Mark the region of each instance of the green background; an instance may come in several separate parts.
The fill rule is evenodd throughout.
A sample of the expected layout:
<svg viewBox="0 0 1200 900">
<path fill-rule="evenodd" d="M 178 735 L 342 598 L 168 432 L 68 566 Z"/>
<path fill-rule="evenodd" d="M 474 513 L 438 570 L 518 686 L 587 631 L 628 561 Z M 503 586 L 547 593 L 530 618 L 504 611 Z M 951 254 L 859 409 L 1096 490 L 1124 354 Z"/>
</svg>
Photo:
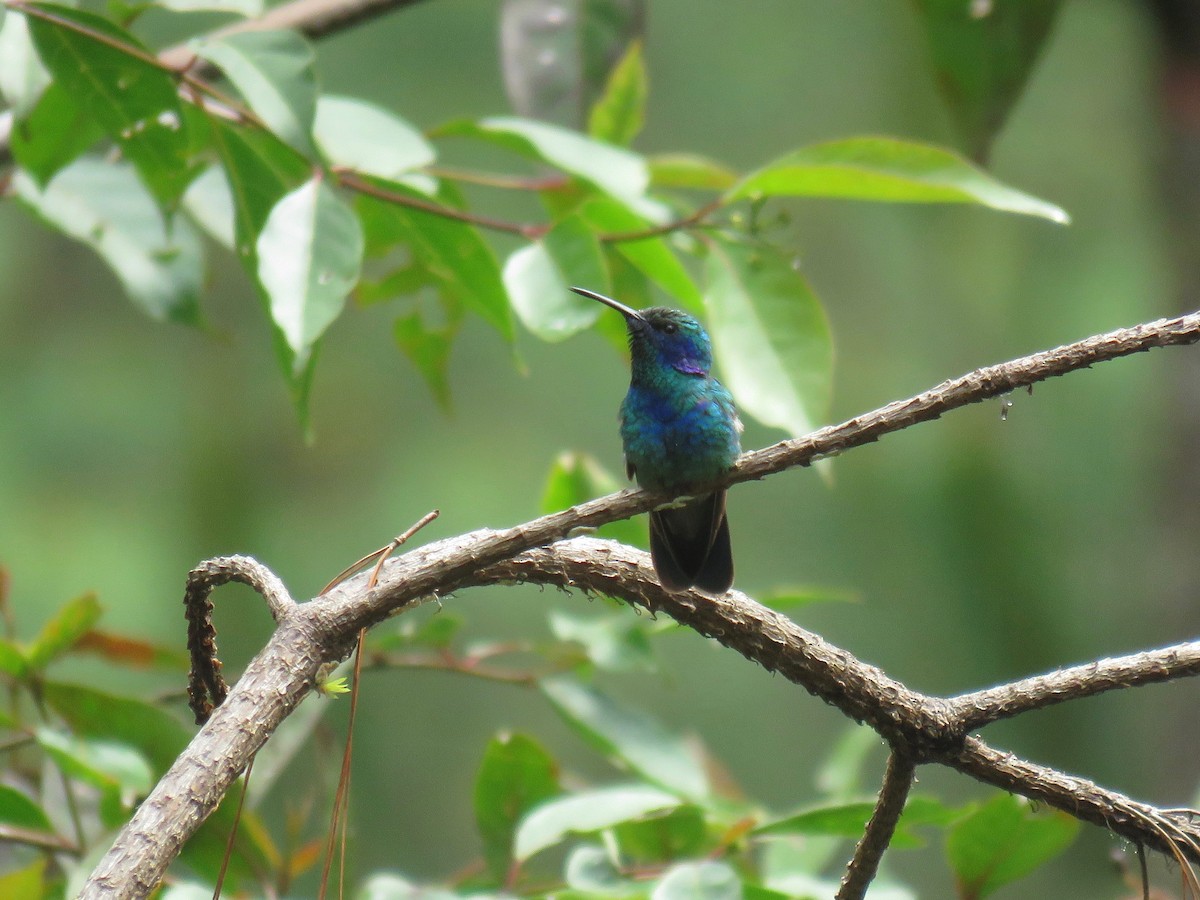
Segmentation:
<svg viewBox="0 0 1200 900">
<path fill-rule="evenodd" d="M 273 568 L 297 597 L 309 597 L 342 567 L 437 506 L 443 513 L 421 539 L 516 523 L 537 514 L 547 468 L 562 449 L 586 450 L 621 471 L 615 414 L 628 377 L 620 357 L 595 333 L 550 346 L 522 334 L 517 348 L 525 373 L 486 325 L 471 321 L 450 362 L 454 412 L 445 416 L 389 336 L 401 303 L 353 311 L 332 328 L 323 346 L 311 407 L 317 442 L 305 447 L 272 354 L 258 299 L 226 253 L 210 276 L 207 332 L 152 324 L 128 304 L 108 270 L 84 248 L 50 234 L 13 201 L 0 206 L 0 560 L 13 573 L 15 610 L 27 634 L 69 596 L 95 589 L 107 610 L 105 627 L 183 644 L 182 587 L 186 570 L 211 554 L 249 553 Z M 1169 350 L 1107 364 L 1017 396 L 1005 422 L 998 402 L 970 408 L 846 454 L 822 477 L 805 469 L 735 488 L 729 502 L 740 588 L 753 596 L 786 584 L 851 590 L 859 602 L 806 607 L 799 621 L 919 690 L 949 695 L 1067 664 L 1180 641 L 1194 635 L 1195 558 L 1188 434 L 1196 396 L 1189 350 Z M 970 369 L 1176 311 L 1162 179 L 1155 40 L 1139 6 L 1101 0 L 1067 4 L 1035 76 L 991 156 L 1000 179 L 1067 208 L 1075 222 L 1067 228 L 976 208 L 891 206 L 825 201 L 778 203 L 772 242 L 793 252 L 827 309 L 837 350 L 832 422 L 917 392 Z M 640 151 L 700 151 L 745 171 L 804 143 L 858 134 L 889 134 L 954 145 L 912 9 L 903 2 L 765 2 L 743 5 L 660 0 L 651 6 L 646 43 L 651 95 Z M 576 771 L 603 780 L 615 777 L 532 693 L 452 675 L 404 670 L 366 678 L 356 739 L 353 858 L 360 871 L 389 867 L 423 878 L 446 878 L 478 853 L 469 805 L 472 781 L 486 738 L 501 729 L 530 730 Z M 802 691 L 691 633 L 662 639 L 663 676 L 609 677 L 605 686 L 702 738 L 749 794 L 780 813 L 814 798 L 814 768 L 846 720 Z M 319 43 L 323 89 L 371 98 L 422 126 L 506 111 L 497 58 L 497 6 L 468 0 L 437 0 Z M 988 728 L 997 745 L 1163 806 L 1188 805 L 1196 790 L 1194 685 L 1178 684 L 1088 700 Z M 585 597 L 509 587 L 464 592 L 444 605 L 468 616 L 473 637 L 545 638 L 550 606 L 587 612 Z M 998 896 L 1117 896 L 1121 889 L 1106 856 L 1119 842 L 1088 828 L 1068 856 Z M 230 587 L 217 593 L 221 654 L 233 673 L 266 639 L 271 621 L 250 591 Z M 950 894 L 949 876 L 936 853 L 891 853 L 889 868 L 930 897 Z M 951 773 L 920 770 L 921 789 L 956 799 L 984 791 Z M 333 757 L 316 752 L 297 761 L 295 784 L 337 776 Z M 744 446 L 761 447 L 783 436 L 749 423 Z M 66 677 L 111 678 L 111 672 L 76 663 Z M 169 684 L 125 675 L 122 692 Z M 328 720 L 336 731 L 349 704 L 339 702 Z"/>
</svg>

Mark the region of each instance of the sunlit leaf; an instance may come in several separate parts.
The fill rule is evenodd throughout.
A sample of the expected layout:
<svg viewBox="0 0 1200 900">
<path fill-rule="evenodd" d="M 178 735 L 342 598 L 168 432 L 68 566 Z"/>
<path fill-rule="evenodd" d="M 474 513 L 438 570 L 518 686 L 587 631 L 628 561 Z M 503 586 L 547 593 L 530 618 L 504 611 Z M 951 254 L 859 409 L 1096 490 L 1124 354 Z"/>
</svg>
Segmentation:
<svg viewBox="0 0 1200 900">
<path fill-rule="evenodd" d="M 641 41 L 633 41 L 610 74 L 604 93 L 592 107 L 589 118 L 588 131 L 591 136 L 613 144 L 626 146 L 632 143 L 644 124 L 647 93 L 647 82 Z"/>
<path fill-rule="evenodd" d="M 829 327 L 823 309 L 792 262 L 772 247 L 720 239 L 712 241 L 706 265 L 706 295 L 715 355 L 724 380 L 740 408 L 762 422 L 798 437 L 812 430 L 826 415 L 832 391 L 832 345 Z"/>
<path fill-rule="evenodd" d="M 609 853 L 600 846 L 587 844 L 576 847 L 570 854 L 565 865 L 565 879 L 568 886 L 587 895 L 596 895 L 608 898 L 613 898 L 642 893 L 642 888 L 635 882 L 625 877 L 617 867 Z"/>
<path fill-rule="evenodd" d="M 873 802 L 857 802 L 853 803 L 819 806 L 758 826 L 753 833 L 757 835 L 789 834 L 826 835 L 856 838 L 860 836 L 874 809 Z"/>
<path fill-rule="evenodd" d="M 476 779 L 473 798 L 476 822 L 483 841 L 485 858 L 492 873 L 500 879 L 506 875 L 512 862 L 513 840 L 517 823 L 523 815 L 535 806 L 560 792 L 557 765 L 541 745 L 531 738 L 520 734 L 502 734 L 489 741 Z"/>
<path fill-rule="evenodd" d="M 981 4 L 970 0 L 919 0 L 914 4 L 927 37 L 937 85 L 972 158 L 985 159 L 991 143 L 1020 96 L 1048 38 L 1061 4 L 1060 0 L 1006 0 Z"/>
<path fill-rule="evenodd" d="M 188 142 L 175 80 L 154 61 L 148 51 L 132 35 L 100 16 L 56 4 L 29 4 L 41 13 L 29 16 L 29 31 L 43 63 L 62 87 L 110 134 L 162 207 L 174 208 L 190 176 L 186 155 Z"/>
<path fill-rule="evenodd" d="M 548 164 L 582 179 L 655 221 L 665 220 L 666 210 L 646 198 L 645 193 L 649 183 L 649 171 L 644 158 L 630 150 L 592 139 L 579 133 L 542 122 L 512 117 L 494 117 L 475 122 L 458 122 L 443 127 L 442 132 L 446 134 L 470 136 L 485 140 Z"/>
<path fill-rule="evenodd" d="M 37 731 L 37 742 L 65 773 L 102 789 L 117 788 L 131 799 L 148 793 L 153 783 L 151 771 L 142 755 L 127 745 L 104 741 L 72 737 L 50 728 L 44 728 Z"/>
<path fill-rule="evenodd" d="M 465 896 L 454 891 L 412 883 L 401 876 L 389 873 L 377 873 L 370 876 L 354 896 L 355 900 L 458 900 Z M 471 892 L 472 897 L 478 896 L 475 892 Z"/>
<path fill-rule="evenodd" d="M 517 860 L 525 860 L 542 850 L 555 845 L 571 834 L 588 834 L 678 807 L 681 803 L 678 797 L 645 785 L 624 785 L 587 791 L 548 801 L 534 808 L 519 824 L 514 840 L 514 855 Z"/>
<path fill-rule="evenodd" d="M 271 314 L 295 355 L 292 371 L 297 374 L 307 365 L 315 342 L 341 312 L 348 294 L 358 280 L 363 256 L 363 238 L 358 219 L 354 213 L 322 179 L 315 178 L 283 197 L 269 214 L 257 241 L 258 278 L 267 295 Z"/>
<path fill-rule="evenodd" d="M 615 764 L 637 773 L 652 782 L 689 799 L 698 800 L 708 796 L 710 789 L 705 771 L 686 741 L 668 730 L 656 719 L 643 711 L 623 705 L 594 688 L 569 677 L 543 679 L 540 685 L 543 692 L 571 727 L 587 741 L 610 757 Z"/>
<path fill-rule="evenodd" d="M 188 13 L 208 11 L 233 13 L 248 18 L 257 18 L 262 14 L 264 7 L 263 0 L 156 0 L 155 5 L 170 11 L 180 13 Z"/>
<path fill-rule="evenodd" d="M 314 131 L 316 142 L 325 156 L 332 164 L 353 169 L 361 173 L 392 179 L 434 162 L 436 152 L 419 130 L 404 120 L 379 106 L 354 98 L 324 95 L 317 102 Z"/>
<path fill-rule="evenodd" d="M 70 601 L 57 610 L 28 649 L 27 658 L 30 665 L 36 669 L 44 668 L 47 664 L 68 651 L 88 632 L 100 617 L 102 612 L 99 602 L 94 594 L 89 593 Z"/>
<path fill-rule="evenodd" d="M 669 869 L 651 892 L 651 900 L 744 900 L 741 880 L 736 871 L 726 863 L 713 861 L 684 862 Z"/>
<path fill-rule="evenodd" d="M 28 672 L 29 664 L 24 652 L 16 643 L 0 638 L 0 671 L 15 678 L 23 678 Z"/>
<path fill-rule="evenodd" d="M 999 794 L 958 823 L 947 836 L 946 853 L 955 875 L 960 897 L 976 899 L 988 896 L 1004 885 L 1020 879 L 1059 854 L 1071 844 L 1079 829 L 1079 821 L 1060 811 L 1048 809 L 1036 812 L 1026 800 L 1007 794 Z"/>
<path fill-rule="evenodd" d="M 203 258 L 198 236 L 187 221 L 177 220 L 167 232 L 157 206 L 129 166 L 84 157 L 62 170 L 44 190 L 39 189 L 30 177 L 19 171 L 13 181 L 19 197 L 54 228 L 88 245 L 101 256 L 118 277 L 130 298 L 152 318 L 191 324 L 199 320 L 198 299 L 203 280 Z"/>
<path fill-rule="evenodd" d="M 0 895 L 8 900 L 44 900 L 48 895 L 44 879 L 45 869 L 49 861 L 49 857 L 41 856 L 24 866 L 0 875 Z"/>
<path fill-rule="evenodd" d="M 533 334 L 546 341 L 562 340 L 590 326 L 599 316 L 603 306 L 569 291 L 572 285 L 585 285 L 603 293 L 608 289 L 608 277 L 604 259 L 594 233 L 576 217 L 569 217 L 555 226 L 541 239 L 514 252 L 506 261 L 503 271 L 504 283 L 514 309 L 522 322 Z"/>
<path fill-rule="evenodd" d="M 0 94 L 16 116 L 21 117 L 30 111 L 51 81 L 51 77 L 38 57 L 29 34 L 26 17 L 14 12 L 8 12 L 0 26 Z"/>
<path fill-rule="evenodd" d="M 976 204 L 999 210 L 1045 218 L 1063 225 L 1070 219 L 1062 208 L 1005 185 L 980 168 L 943 148 L 885 137 L 858 137 L 809 146 L 795 151 L 746 176 L 725 195 L 727 200 L 760 196 L 815 196 L 891 202 Z"/>
<path fill-rule="evenodd" d="M 190 183 L 183 197 L 183 208 L 202 229 L 221 245 L 231 250 L 235 247 L 235 232 L 236 212 L 228 181 L 221 166 L 212 165 L 207 168 Z"/>
<path fill-rule="evenodd" d="M 241 32 L 193 41 L 191 46 L 196 53 L 221 69 L 259 118 L 282 140 L 303 153 L 314 153 L 311 136 L 316 109 L 317 90 L 314 69 L 315 54 L 311 44 L 297 32 L 278 30 Z"/>
</svg>

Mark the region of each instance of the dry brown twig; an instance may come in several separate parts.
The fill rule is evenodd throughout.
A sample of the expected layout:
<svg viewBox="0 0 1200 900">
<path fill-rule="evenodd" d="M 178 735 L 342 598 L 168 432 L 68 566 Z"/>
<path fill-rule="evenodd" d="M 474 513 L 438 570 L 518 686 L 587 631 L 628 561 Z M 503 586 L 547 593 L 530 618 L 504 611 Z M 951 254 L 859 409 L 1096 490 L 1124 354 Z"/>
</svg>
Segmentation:
<svg viewBox="0 0 1200 900">
<path fill-rule="evenodd" d="M 894 751 L 878 808 L 849 866 L 839 898 L 861 897 L 888 842 L 916 764 L 944 764 L 984 782 L 1036 800 L 1187 863 L 1200 860 L 1200 828 L 1188 811 L 1159 809 L 991 747 L 972 732 L 990 722 L 1071 699 L 1200 673 L 1200 641 L 1092 663 L 949 699 L 920 694 L 737 591 L 716 599 L 689 592 L 670 595 L 659 586 L 645 553 L 612 542 L 583 537 L 566 539 L 574 530 L 642 513 L 664 499 L 633 488 L 507 529 L 477 531 L 419 547 L 385 564 L 375 587 L 361 574 L 308 603 L 295 604 L 273 577 L 252 560 L 233 556 L 204 562 L 189 575 L 189 602 L 204 603 L 216 583 L 238 579 L 262 585 L 279 625 L 274 634 L 193 741 L 136 812 L 90 878 L 83 898 L 142 897 L 151 892 L 180 848 L 271 733 L 312 688 L 320 668 L 348 656 L 358 632 L 400 611 L 472 586 L 518 582 L 560 585 L 601 592 L 664 613 L 799 685 L 879 733 Z M 1200 313 L 1119 330 L 975 372 L 802 438 L 745 454 L 725 481 L 729 484 L 763 477 L 865 444 L 948 411 L 1104 361 L 1148 349 L 1200 342 Z"/>
</svg>

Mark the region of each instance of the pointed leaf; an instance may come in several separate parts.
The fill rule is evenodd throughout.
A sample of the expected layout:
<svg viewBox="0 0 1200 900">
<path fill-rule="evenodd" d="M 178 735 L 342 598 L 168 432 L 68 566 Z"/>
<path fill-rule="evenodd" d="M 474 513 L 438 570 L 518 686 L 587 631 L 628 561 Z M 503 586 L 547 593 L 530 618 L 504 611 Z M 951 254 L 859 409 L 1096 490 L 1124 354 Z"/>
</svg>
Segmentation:
<svg viewBox="0 0 1200 900">
<path fill-rule="evenodd" d="M 683 863 L 668 870 L 651 893 L 651 900 L 743 900 L 742 881 L 732 867 L 723 862 L 704 861 Z"/>
<path fill-rule="evenodd" d="M 94 594 L 89 593 L 69 602 L 57 611 L 50 621 L 46 623 L 28 651 L 28 661 L 33 668 L 40 669 L 72 648 L 92 627 L 100 618 L 102 611 L 98 601 Z"/>
<path fill-rule="evenodd" d="M 826 835 L 856 838 L 860 836 L 874 809 L 874 803 L 864 802 L 818 806 L 756 827 L 752 833 L 756 835 L 787 834 Z"/>
<path fill-rule="evenodd" d="M 45 812 L 37 803 L 13 787 L 6 785 L 0 785 L 0 821 L 7 825 L 22 828 L 49 832 L 53 830 L 53 826 Z"/>
<path fill-rule="evenodd" d="M 1001 3 L 978 4 L 965 0 L 919 0 L 915 4 L 926 33 L 937 84 L 972 159 L 985 159 L 989 146 L 1019 98 L 1047 40 L 1061 4 L 1060 0 L 1007 0 Z"/>
<path fill-rule="evenodd" d="M 53 82 L 43 93 L 31 111 L 14 123 L 10 144 L 13 156 L 20 166 L 33 177 L 40 188 L 44 188 L 56 174 L 76 159 L 103 137 L 104 131 L 96 120 L 78 104 L 69 91 L 59 82 Z"/>
<path fill-rule="evenodd" d="M 19 197 L 54 228 L 92 247 L 117 275 L 130 299 L 152 318 L 194 325 L 199 319 L 198 299 L 203 279 L 203 256 L 198 237 L 187 221 L 175 221 L 168 233 L 153 200 L 128 166 L 83 157 L 59 173 L 43 191 L 25 173 L 19 172 L 13 181 Z"/>
<path fill-rule="evenodd" d="M 968 161 L 944 149 L 930 145 L 879 137 L 860 137 L 809 146 L 793 152 L 748 175 L 725 195 L 727 200 L 761 196 L 816 196 L 894 202 L 939 203 L 971 203 L 1003 211 L 1045 218 L 1062 225 L 1069 222 L 1069 216 L 1059 207 L 1007 186 Z"/>
<path fill-rule="evenodd" d="M 71 737 L 53 729 L 44 728 L 37 731 L 37 741 L 42 748 L 67 775 L 80 779 L 103 790 L 115 788 L 131 798 L 147 794 L 153 783 L 151 771 L 142 755 L 126 745 L 105 741 Z"/>
<path fill-rule="evenodd" d="M 445 411 L 450 409 L 451 398 L 448 377 L 448 364 L 453 338 L 458 330 L 458 321 L 443 328 L 429 328 L 419 313 L 415 313 L 397 318 L 393 326 L 393 336 L 396 344 L 415 365 L 439 404 Z"/>
<path fill-rule="evenodd" d="M 316 142 L 327 159 L 334 165 L 346 167 L 361 173 L 392 179 L 435 162 L 435 151 L 420 131 L 401 118 L 378 106 L 353 98 L 324 95 L 317 101 L 314 131 Z"/>
<path fill-rule="evenodd" d="M 765 424 L 783 429 L 795 437 L 805 434 L 824 418 L 830 401 L 832 381 L 832 341 L 824 312 L 799 271 L 774 248 L 717 240 L 711 244 L 706 267 L 706 294 L 715 354 L 726 383 L 741 408 Z"/>
<path fill-rule="evenodd" d="M 186 156 L 188 143 L 175 80 L 154 61 L 152 56 L 132 35 L 100 16 L 60 5 L 35 3 L 29 6 L 40 13 L 29 17 L 29 31 L 43 63 L 58 82 L 109 134 L 132 163 L 161 206 L 169 210 L 175 206 L 190 177 Z"/>
<path fill-rule="evenodd" d="M 533 334 L 546 341 L 562 340 L 590 326 L 599 316 L 602 306 L 570 292 L 570 285 L 587 285 L 603 293 L 608 289 L 608 275 L 599 244 L 594 235 L 578 217 L 572 216 L 559 223 L 540 240 L 513 253 L 506 262 L 503 272 L 504 283 L 518 317 Z"/>
<path fill-rule="evenodd" d="M 732 169 L 706 157 L 689 154 L 661 154 L 649 157 L 648 162 L 650 169 L 652 186 L 658 188 L 678 188 L 725 191 L 737 183 L 739 177 Z"/>
<path fill-rule="evenodd" d="M 557 765 L 543 747 L 531 738 L 520 734 L 502 734 L 489 741 L 475 782 L 474 795 L 475 818 L 484 846 L 484 855 L 490 871 L 498 878 L 503 878 L 511 867 L 514 835 L 517 823 L 530 809 L 560 792 Z"/>
<path fill-rule="evenodd" d="M 135 669 L 159 668 L 174 671 L 186 671 L 190 663 L 187 654 L 181 650 L 157 644 L 143 639 L 91 629 L 78 640 L 74 647 L 75 651 L 93 654 L 113 663 Z"/>
<path fill-rule="evenodd" d="M 588 132 L 593 137 L 616 145 L 629 146 L 643 127 L 647 94 L 647 81 L 640 39 L 630 43 L 624 55 L 611 72 L 604 93 L 592 107 L 589 119 Z"/>
<path fill-rule="evenodd" d="M 0 638 L 0 671 L 17 679 L 23 678 L 28 674 L 29 664 L 24 652 L 16 643 Z"/>
<path fill-rule="evenodd" d="M 539 852 L 558 843 L 571 834 L 587 834 L 677 808 L 682 803 L 677 797 L 654 788 L 642 785 L 627 785 L 592 790 L 548 801 L 536 807 L 519 823 L 514 842 L 514 856 L 520 862 Z"/>
<path fill-rule="evenodd" d="M 238 32 L 215 38 L 204 38 L 193 42 L 191 46 L 196 53 L 221 69 L 258 117 L 283 141 L 306 155 L 314 152 L 311 136 L 316 109 L 315 55 L 311 44 L 296 32 L 276 30 Z"/>
<path fill-rule="evenodd" d="M 299 374 L 308 362 L 315 342 L 342 311 L 346 297 L 359 278 L 363 254 L 363 238 L 358 219 L 353 212 L 321 178 L 306 183 L 282 198 L 271 211 L 257 241 L 258 278 L 269 299 L 271 315 L 297 358 L 292 371 Z"/>
<path fill-rule="evenodd" d="M 576 132 L 541 122 L 511 117 L 496 117 L 474 122 L 453 123 L 441 129 L 444 134 L 471 136 L 488 141 L 541 161 L 578 177 L 630 206 L 640 214 L 652 214 L 658 209 L 659 215 L 652 215 L 655 221 L 663 220 L 666 213 L 644 197 L 649 181 L 649 171 L 645 159 L 629 150 L 589 138 Z"/>
<path fill-rule="evenodd" d="M 233 250 L 235 246 L 236 211 L 226 175 L 220 166 L 214 165 L 205 169 L 188 187 L 183 198 L 183 208 L 207 234 L 227 249 Z"/>
<path fill-rule="evenodd" d="M 614 763 L 629 769 L 656 784 L 689 799 L 700 800 L 708 796 L 710 791 L 705 771 L 685 741 L 647 713 L 621 704 L 596 689 L 566 677 L 543 679 L 539 686 L 560 715 L 585 739 L 610 757 Z"/>
<path fill-rule="evenodd" d="M 1036 813 L 1026 800 L 1007 794 L 999 794 L 961 821 L 948 834 L 945 851 L 955 874 L 960 897 L 984 898 L 1004 885 L 1023 877 L 1059 854 L 1071 844 L 1079 829 L 1079 822 L 1065 813 L 1048 809 Z"/>
</svg>

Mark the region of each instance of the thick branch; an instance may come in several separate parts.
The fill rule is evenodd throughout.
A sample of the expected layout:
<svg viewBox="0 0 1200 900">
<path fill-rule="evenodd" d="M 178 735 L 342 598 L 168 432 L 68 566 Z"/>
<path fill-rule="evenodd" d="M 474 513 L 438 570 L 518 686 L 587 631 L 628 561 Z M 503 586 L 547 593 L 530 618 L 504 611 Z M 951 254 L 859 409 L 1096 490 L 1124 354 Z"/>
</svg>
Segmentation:
<svg viewBox="0 0 1200 900">
<path fill-rule="evenodd" d="M 607 542 L 584 539 L 561 541 L 573 530 L 629 517 L 669 499 L 639 490 L 627 490 L 507 529 L 478 531 L 418 548 L 386 564 L 376 587 L 367 589 L 368 576 L 358 576 L 309 603 L 287 609 L 270 642 L 122 831 L 83 892 L 84 897 L 142 897 L 159 881 L 173 857 L 277 725 L 310 689 L 319 666 L 346 657 L 357 633 L 403 608 L 464 587 L 513 579 L 585 586 L 658 609 L 798 683 L 856 719 L 870 723 L 894 748 L 918 761 L 942 761 L 980 779 L 1041 800 L 1093 822 L 1118 822 L 1118 832 L 1147 846 L 1200 858 L 1194 847 L 1200 833 L 1184 816 L 1172 817 L 1092 785 L 1009 757 L 966 735 L 968 722 L 1002 715 L 1016 703 L 993 692 L 981 692 L 973 704 L 923 696 L 736 592 L 716 599 L 697 594 L 667 594 L 656 582 L 644 554 Z M 1124 329 L 976 372 L 803 438 L 744 455 L 722 483 L 729 484 L 758 478 L 841 452 L 957 408 L 1093 364 L 1146 349 L 1200 340 L 1200 315 L 1189 315 Z M 1060 689 L 1053 675 L 1031 680 L 1030 691 Z M 1141 682 L 1190 673 L 1191 668 L 1164 675 L 1137 675 Z"/>
</svg>

